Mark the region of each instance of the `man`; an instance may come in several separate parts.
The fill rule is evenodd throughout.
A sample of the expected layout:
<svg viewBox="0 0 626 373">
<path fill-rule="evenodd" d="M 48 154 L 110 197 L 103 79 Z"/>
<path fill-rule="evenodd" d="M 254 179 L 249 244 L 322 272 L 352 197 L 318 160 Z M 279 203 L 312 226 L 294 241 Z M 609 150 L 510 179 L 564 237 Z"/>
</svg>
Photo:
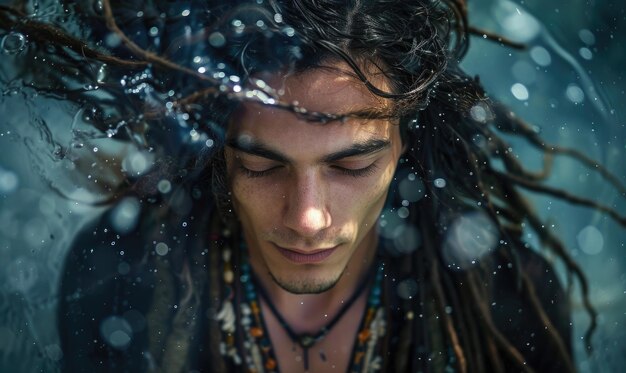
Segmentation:
<svg viewBox="0 0 626 373">
<path fill-rule="evenodd" d="M 512 127 L 521 126 L 485 97 L 477 82 L 464 76 L 456 64 L 464 45 L 463 9 L 457 2 L 399 1 L 395 2 L 271 1 L 267 4 L 219 5 L 204 13 L 184 11 L 182 16 L 216 18 L 202 41 L 185 39 L 167 58 L 155 56 L 129 38 L 132 21 L 119 27 L 117 19 L 125 13 L 104 0 L 103 14 L 108 26 L 124 42 L 114 52 L 125 47 L 156 66 L 164 92 L 172 85 L 206 78 L 184 68 L 192 51 L 209 43 L 212 56 L 235 76 L 207 94 L 181 94 L 173 106 L 203 124 L 192 128 L 210 134 L 211 149 L 179 169 L 167 163 L 142 177 L 131 192 L 144 207 L 136 225 L 128 229 L 117 224 L 119 212 L 114 208 L 79 234 L 67 259 L 59 317 L 65 371 L 264 372 L 572 371 L 568 304 L 551 267 L 520 240 L 522 222 L 528 218 L 536 230 L 534 215 L 510 182 L 490 167 L 490 147 L 501 148 L 500 138 L 488 126 L 494 116 Z M 151 189 L 144 186 L 176 172 L 170 181 L 180 187 L 174 204 L 167 188 Z M 477 133 L 490 139 L 490 146 L 482 147 L 471 140 Z M 496 154 L 507 162 L 516 162 L 505 152 Z M 450 45 L 453 30 L 460 45 Z"/>
</svg>

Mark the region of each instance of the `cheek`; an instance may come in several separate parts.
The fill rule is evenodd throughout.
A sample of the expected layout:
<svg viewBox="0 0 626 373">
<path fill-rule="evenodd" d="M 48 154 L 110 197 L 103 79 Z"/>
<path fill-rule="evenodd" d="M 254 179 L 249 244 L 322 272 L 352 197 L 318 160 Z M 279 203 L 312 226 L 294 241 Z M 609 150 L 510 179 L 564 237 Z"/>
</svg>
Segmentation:
<svg viewBox="0 0 626 373">
<path fill-rule="evenodd" d="M 245 176 L 236 173 L 230 178 L 230 182 L 235 212 L 242 220 L 250 219 L 257 224 L 266 221 L 276 221 L 278 213 L 282 207 L 282 197 L 281 187 L 279 183 L 268 181 L 263 178 L 249 179 Z"/>
<path fill-rule="evenodd" d="M 352 185 L 343 186 L 341 193 L 337 195 L 334 199 L 338 208 L 335 209 L 335 213 L 343 215 L 346 221 L 350 221 L 359 225 L 363 225 L 371 226 L 378 218 L 385 201 L 390 179 L 389 175 L 394 171 L 387 170 L 378 176 L 350 184 Z"/>
</svg>

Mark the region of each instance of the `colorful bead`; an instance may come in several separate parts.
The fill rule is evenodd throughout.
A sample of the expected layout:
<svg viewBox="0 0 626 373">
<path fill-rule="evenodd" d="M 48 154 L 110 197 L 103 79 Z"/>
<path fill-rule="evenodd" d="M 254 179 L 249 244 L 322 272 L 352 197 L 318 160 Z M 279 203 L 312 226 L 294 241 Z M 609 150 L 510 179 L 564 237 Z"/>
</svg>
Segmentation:
<svg viewBox="0 0 626 373">
<path fill-rule="evenodd" d="M 358 332 L 358 339 L 360 343 L 364 343 L 368 340 L 370 335 L 370 331 L 368 329 L 364 329 L 366 330 L 362 330 L 359 334 Z"/>
<path fill-rule="evenodd" d="M 242 342 L 246 352 L 244 354 L 248 372 L 260 372 L 275 373 L 278 367 L 268 335 L 264 330 L 264 324 L 259 305 L 257 292 L 251 277 L 250 265 L 245 256 L 245 240 L 241 239 L 240 244 L 243 254 L 243 262 L 231 264 L 232 254 L 224 241 L 223 256 L 224 262 L 223 271 L 225 299 L 232 299 L 236 280 L 234 269 L 240 264 L 239 287 L 243 292 L 244 297 L 239 306 L 241 315 L 239 327 L 243 328 L 246 339 Z M 384 324 L 383 309 L 380 309 L 384 266 L 380 265 L 377 269 L 375 278 L 367 298 L 367 306 L 360 330 L 356 337 L 354 353 L 349 371 L 353 373 L 376 370 L 379 365 L 381 358 L 375 353 L 380 353 L 379 339 L 384 333 Z M 234 333 L 228 333 L 223 335 L 227 346 L 224 350 L 230 351 L 235 354 L 226 353 L 238 366 L 242 361 L 238 355 Z M 324 353 L 320 352 L 321 361 L 327 361 Z"/>
<path fill-rule="evenodd" d="M 267 360 L 265 364 L 266 369 L 270 370 L 274 370 L 277 366 L 277 364 L 275 360 L 270 358 L 270 359 Z"/>
<path fill-rule="evenodd" d="M 263 330 L 259 327 L 251 327 L 250 330 L 250 335 L 251 335 L 256 338 L 263 336 Z"/>
<path fill-rule="evenodd" d="M 229 284 L 233 282 L 234 276 L 233 272 L 229 270 L 225 270 L 227 271 L 224 271 L 224 281 Z"/>
</svg>

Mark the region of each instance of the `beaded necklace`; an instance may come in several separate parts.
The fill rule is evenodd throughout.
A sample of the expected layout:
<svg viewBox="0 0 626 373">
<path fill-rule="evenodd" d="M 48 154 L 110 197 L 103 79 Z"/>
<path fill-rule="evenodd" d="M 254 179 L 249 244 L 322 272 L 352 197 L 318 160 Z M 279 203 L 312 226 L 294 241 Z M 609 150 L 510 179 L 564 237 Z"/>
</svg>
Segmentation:
<svg viewBox="0 0 626 373">
<path fill-rule="evenodd" d="M 228 245 L 224 244 L 222 250 L 224 292 L 225 296 L 217 320 L 221 323 L 222 337 L 220 348 L 222 355 L 230 359 L 237 365 L 246 364 L 250 372 L 258 372 L 277 373 L 278 365 L 260 309 L 259 295 L 263 294 L 262 288 L 256 286 L 245 254 L 246 248 L 242 239 L 240 246 L 243 260 L 240 266 L 241 272 L 240 278 L 235 278 L 233 270 L 232 253 Z M 368 298 L 367 305 L 353 349 L 349 372 L 372 372 L 380 369 L 381 358 L 380 353 L 380 342 L 386 331 L 385 312 L 381 306 L 382 280 L 385 266 L 381 263 L 377 268 Z M 327 334 L 345 311 L 343 308 L 331 323 L 314 335 L 300 336 L 294 333 L 276 310 L 272 310 L 294 342 L 299 344 L 303 350 L 305 371 L 308 371 L 308 349 Z M 236 339 L 238 323 L 243 333 L 243 343 L 238 344 Z M 359 289 L 347 304 L 346 310 L 363 290 Z M 235 294 L 236 288 L 243 292 L 237 302 Z M 326 362 L 326 357 L 322 351 L 319 358 Z M 233 302 L 238 303 L 239 317 Z M 271 303 L 265 299 L 272 309 Z"/>
</svg>

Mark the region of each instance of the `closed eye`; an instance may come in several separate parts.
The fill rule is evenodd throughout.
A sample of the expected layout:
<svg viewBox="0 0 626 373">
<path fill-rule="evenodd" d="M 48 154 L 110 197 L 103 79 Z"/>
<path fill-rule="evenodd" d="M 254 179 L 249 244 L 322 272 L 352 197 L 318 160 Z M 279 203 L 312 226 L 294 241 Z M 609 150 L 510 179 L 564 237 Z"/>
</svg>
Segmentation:
<svg viewBox="0 0 626 373">
<path fill-rule="evenodd" d="M 252 170 L 241 165 L 240 164 L 239 168 L 244 174 L 246 176 L 250 178 L 254 178 L 267 176 L 269 175 L 281 167 L 282 166 L 276 166 L 263 170 Z"/>
<path fill-rule="evenodd" d="M 336 170 L 341 173 L 348 176 L 355 177 L 365 177 L 370 175 L 374 173 L 378 167 L 375 162 L 365 167 L 355 169 L 338 166 L 331 166 Z"/>
</svg>

